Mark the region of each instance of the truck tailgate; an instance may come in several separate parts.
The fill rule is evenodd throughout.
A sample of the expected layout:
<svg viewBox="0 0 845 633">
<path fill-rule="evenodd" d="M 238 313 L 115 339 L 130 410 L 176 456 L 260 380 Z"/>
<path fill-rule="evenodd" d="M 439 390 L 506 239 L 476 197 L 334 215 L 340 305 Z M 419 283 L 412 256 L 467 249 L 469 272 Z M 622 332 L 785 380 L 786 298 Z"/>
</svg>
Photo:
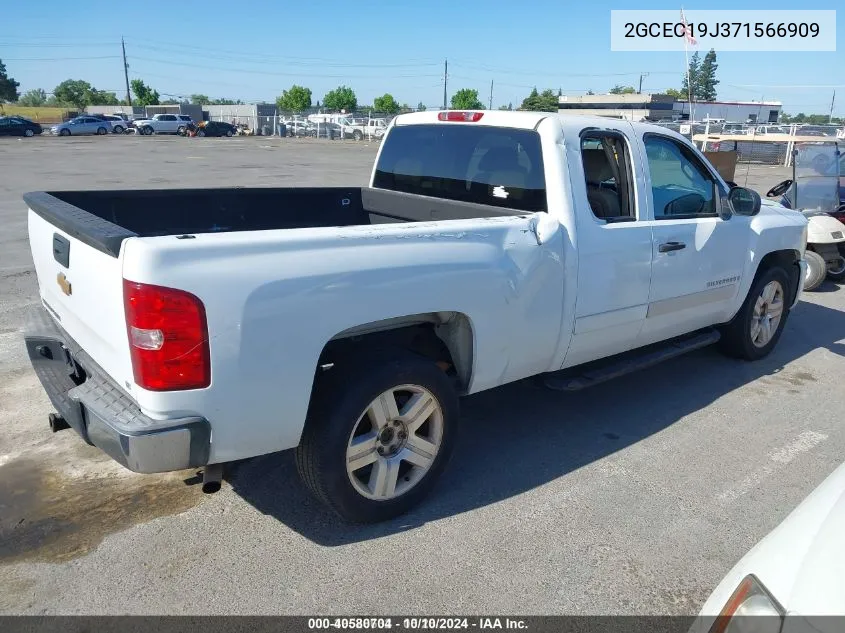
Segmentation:
<svg viewBox="0 0 845 633">
<path fill-rule="evenodd" d="M 38 280 L 41 299 L 52 316 L 72 339 L 122 387 L 129 389 L 132 383 L 132 375 L 123 304 L 122 273 L 122 261 L 119 256 L 107 253 L 87 243 L 83 236 L 61 229 L 31 209 L 28 216 L 28 230 L 31 251 Z"/>
</svg>

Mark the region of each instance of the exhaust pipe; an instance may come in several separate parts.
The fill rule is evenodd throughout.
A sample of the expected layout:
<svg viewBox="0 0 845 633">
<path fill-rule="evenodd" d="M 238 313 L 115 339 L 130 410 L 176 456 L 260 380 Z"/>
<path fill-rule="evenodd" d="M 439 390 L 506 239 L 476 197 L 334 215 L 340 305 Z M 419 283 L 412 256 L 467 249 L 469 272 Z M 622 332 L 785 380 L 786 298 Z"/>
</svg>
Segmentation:
<svg viewBox="0 0 845 633">
<path fill-rule="evenodd" d="M 54 433 L 59 432 L 58 431 L 70 428 L 70 426 L 63 417 L 55 413 L 48 414 L 48 423 L 51 430 Z"/>
</svg>

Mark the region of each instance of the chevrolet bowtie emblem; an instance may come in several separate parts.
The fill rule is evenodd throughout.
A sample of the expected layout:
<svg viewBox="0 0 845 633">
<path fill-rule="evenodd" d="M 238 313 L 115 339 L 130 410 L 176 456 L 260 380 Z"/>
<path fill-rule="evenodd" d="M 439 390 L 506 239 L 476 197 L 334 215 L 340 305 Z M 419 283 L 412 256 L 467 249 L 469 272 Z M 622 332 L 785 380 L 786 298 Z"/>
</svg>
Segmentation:
<svg viewBox="0 0 845 633">
<path fill-rule="evenodd" d="M 64 273 L 60 272 L 57 276 L 57 282 L 60 287 L 64 293 L 69 297 L 72 293 L 72 285 L 67 279 Z"/>
</svg>

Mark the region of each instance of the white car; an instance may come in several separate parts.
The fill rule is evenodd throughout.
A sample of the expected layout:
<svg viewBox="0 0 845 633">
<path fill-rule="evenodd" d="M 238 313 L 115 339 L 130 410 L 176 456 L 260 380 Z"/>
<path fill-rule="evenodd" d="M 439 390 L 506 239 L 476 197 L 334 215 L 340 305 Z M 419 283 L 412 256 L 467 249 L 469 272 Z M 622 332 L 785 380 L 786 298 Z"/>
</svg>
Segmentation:
<svg viewBox="0 0 845 633">
<path fill-rule="evenodd" d="M 193 123 L 193 119 L 189 115 L 177 114 L 157 114 L 149 119 L 140 119 L 135 121 L 135 127 L 142 135 L 163 134 L 183 134 L 189 125 Z"/>
<path fill-rule="evenodd" d="M 379 150 L 368 187 L 251 188 L 27 193 L 29 239 L 41 296 L 25 336 L 31 360 L 60 415 L 86 439 L 135 472 L 157 472 L 204 466 L 210 481 L 223 463 L 296 447 L 302 477 L 318 498 L 349 521 L 378 521 L 414 507 L 433 486 L 454 447 L 460 397 L 542 373 L 550 389 L 575 390 L 718 341 L 726 353 L 753 361 L 767 355 L 777 343 L 805 276 L 806 218 L 741 187 L 731 189 L 688 139 L 660 127 L 604 118 L 527 112 L 448 111 L 406 114 L 393 119 Z M 603 358 L 602 366 L 582 367 Z"/>
<path fill-rule="evenodd" d="M 739 631 L 784 632 L 841 632 L 845 621 L 845 482 L 845 463 L 820 485 L 777 527 L 746 554 L 727 575 L 707 600 L 692 630 L 698 633 L 734 633 Z"/>
<path fill-rule="evenodd" d="M 129 128 L 127 121 L 123 118 L 119 116 L 113 115 L 104 115 L 104 119 L 111 125 L 111 131 L 116 134 L 122 134 Z"/>
</svg>

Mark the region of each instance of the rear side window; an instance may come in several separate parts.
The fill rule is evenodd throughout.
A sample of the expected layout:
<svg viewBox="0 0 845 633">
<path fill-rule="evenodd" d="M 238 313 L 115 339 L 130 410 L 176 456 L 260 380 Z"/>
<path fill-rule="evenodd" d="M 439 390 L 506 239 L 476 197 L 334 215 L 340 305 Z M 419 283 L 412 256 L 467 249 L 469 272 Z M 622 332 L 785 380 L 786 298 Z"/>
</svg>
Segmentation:
<svg viewBox="0 0 845 633">
<path fill-rule="evenodd" d="M 396 126 L 390 133 L 381 153 L 376 169 L 373 186 L 377 188 L 533 212 L 546 210 L 545 182 L 539 134 L 534 131 L 463 124 Z"/>
</svg>

